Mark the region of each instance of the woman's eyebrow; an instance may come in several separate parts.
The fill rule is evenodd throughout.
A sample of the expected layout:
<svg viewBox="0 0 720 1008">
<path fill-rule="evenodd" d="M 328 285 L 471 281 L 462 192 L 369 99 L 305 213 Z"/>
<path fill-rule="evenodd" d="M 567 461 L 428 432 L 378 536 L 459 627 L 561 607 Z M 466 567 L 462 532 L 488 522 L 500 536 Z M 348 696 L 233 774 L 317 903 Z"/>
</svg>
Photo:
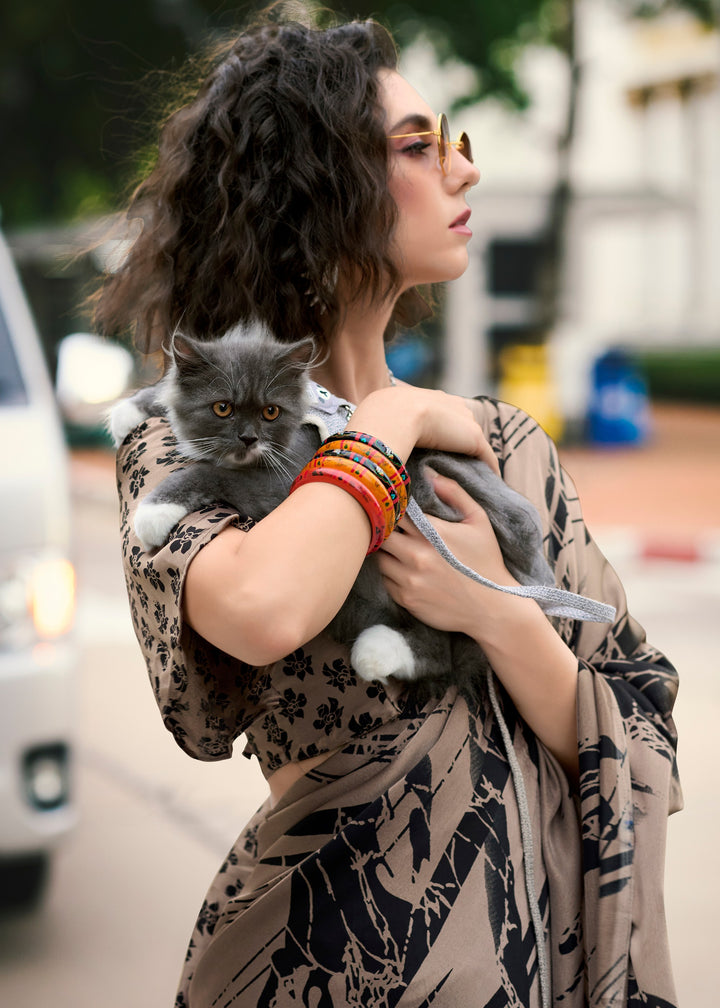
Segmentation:
<svg viewBox="0 0 720 1008">
<path fill-rule="evenodd" d="M 430 120 L 427 116 L 419 113 L 412 113 L 407 115 L 397 122 L 390 130 L 390 134 L 400 134 L 406 131 L 409 132 L 415 128 L 418 132 L 431 131 L 433 127 Z"/>
</svg>

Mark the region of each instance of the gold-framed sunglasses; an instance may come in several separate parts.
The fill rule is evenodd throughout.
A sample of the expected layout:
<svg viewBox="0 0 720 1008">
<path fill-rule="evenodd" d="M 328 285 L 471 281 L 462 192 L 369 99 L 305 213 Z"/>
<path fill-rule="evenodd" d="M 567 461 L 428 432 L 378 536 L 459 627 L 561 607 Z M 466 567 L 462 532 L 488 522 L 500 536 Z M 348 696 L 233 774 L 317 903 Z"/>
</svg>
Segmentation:
<svg viewBox="0 0 720 1008">
<path fill-rule="evenodd" d="M 437 130 L 421 131 L 414 131 L 409 133 L 389 135 L 386 139 L 399 139 L 403 138 L 427 136 L 431 135 L 437 138 L 439 164 L 444 176 L 450 173 L 452 148 L 457 149 L 469 162 L 473 163 L 470 140 L 467 132 L 461 132 L 457 141 L 450 141 L 449 126 L 445 113 L 439 113 Z"/>
</svg>

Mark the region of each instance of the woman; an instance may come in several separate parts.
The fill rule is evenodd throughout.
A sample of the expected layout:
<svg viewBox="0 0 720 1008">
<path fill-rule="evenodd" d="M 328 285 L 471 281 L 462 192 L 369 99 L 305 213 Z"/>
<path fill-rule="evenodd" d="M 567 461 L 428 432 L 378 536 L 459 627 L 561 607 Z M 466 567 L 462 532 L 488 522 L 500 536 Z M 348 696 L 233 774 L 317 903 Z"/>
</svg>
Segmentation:
<svg viewBox="0 0 720 1008">
<path fill-rule="evenodd" d="M 118 455 L 125 565 L 133 619 L 165 723 L 191 757 L 225 759 L 241 731 L 269 782 L 270 797 L 241 834 L 208 893 L 192 936 L 177 1006 L 409 1005 L 671 1004 L 674 998 L 661 905 L 666 814 L 679 806 L 671 715 L 676 675 L 627 613 L 622 588 L 585 529 L 576 495 L 544 433 L 518 409 L 486 399 L 471 402 L 394 382 L 385 362 L 385 335 L 418 310 L 417 285 L 457 278 L 467 266 L 468 191 L 479 179 L 466 136 L 451 146 L 432 109 L 397 72 L 394 45 L 380 26 L 364 21 L 321 31 L 294 24 L 261 23 L 243 32 L 215 64 L 196 96 L 171 117 L 163 131 L 157 164 L 136 195 L 133 212 L 145 225 L 123 269 L 108 281 L 98 309 L 106 329 L 133 318 L 140 347 L 153 351 L 174 326 L 211 339 L 242 319 L 260 317 L 284 340 L 311 334 L 326 351 L 314 373 L 316 408 L 385 443 L 401 461 L 417 445 L 481 456 L 538 507 L 558 585 L 613 603 L 618 613 L 614 626 L 548 621 L 534 602 L 486 589 L 451 568 L 405 518 L 380 547 L 379 564 L 392 598 L 437 629 L 467 633 L 479 643 L 493 665 L 512 746 L 504 747 L 500 721 L 487 698 L 472 706 L 453 689 L 420 709 L 392 679 L 384 687 L 355 678 L 346 648 L 323 633 L 357 576 L 373 533 L 365 508 L 341 486 L 310 479 L 261 522 L 216 507 L 186 518 L 159 552 L 145 555 L 131 529 L 135 505 L 179 461 L 164 420 L 153 419 L 129 434 Z M 465 516 L 460 523 L 434 523 L 462 562 L 499 583 L 513 584 L 485 514 L 455 483 L 437 478 L 437 492 Z M 519 807 L 509 762 L 512 751 L 522 772 L 527 810 Z"/>
</svg>

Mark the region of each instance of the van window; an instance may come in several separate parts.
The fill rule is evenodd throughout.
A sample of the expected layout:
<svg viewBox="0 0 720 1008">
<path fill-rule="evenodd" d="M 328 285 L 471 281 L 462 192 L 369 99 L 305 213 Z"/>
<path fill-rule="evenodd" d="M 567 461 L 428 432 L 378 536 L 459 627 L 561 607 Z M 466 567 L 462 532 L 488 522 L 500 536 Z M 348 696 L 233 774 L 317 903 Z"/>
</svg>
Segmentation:
<svg viewBox="0 0 720 1008">
<path fill-rule="evenodd" d="M 14 350 L 10 339 L 9 332 L 4 315 L 0 309 L 0 406 L 24 405 L 28 402 L 27 394 Z"/>
</svg>

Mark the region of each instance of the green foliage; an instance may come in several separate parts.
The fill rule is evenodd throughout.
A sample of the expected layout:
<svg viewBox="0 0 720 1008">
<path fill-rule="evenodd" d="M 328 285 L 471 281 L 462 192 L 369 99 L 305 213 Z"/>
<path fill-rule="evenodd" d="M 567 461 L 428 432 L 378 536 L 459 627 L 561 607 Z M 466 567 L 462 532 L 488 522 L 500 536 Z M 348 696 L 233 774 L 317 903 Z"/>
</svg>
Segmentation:
<svg viewBox="0 0 720 1008">
<path fill-rule="evenodd" d="M 120 3 L 99 3 L 95 0 L 25 0 L 3 4 L 0 49 L 0 203 L 5 228 L 42 220 L 64 220 L 86 212 L 112 208 L 122 203 L 135 174 L 134 153 L 146 138 L 157 101 L 156 94 L 164 71 L 178 67 L 188 53 L 200 45 L 211 30 L 235 20 L 222 12 L 218 0 L 124 0 Z"/>
<path fill-rule="evenodd" d="M 633 14 L 639 17 L 654 17 L 666 10 L 677 9 L 683 9 L 693 14 L 703 23 L 708 26 L 720 25 L 720 0 L 637 0 L 630 4 Z"/>
<path fill-rule="evenodd" d="M 334 6 L 339 11 L 364 17 L 375 15 L 392 29 L 400 44 L 406 44 L 422 32 L 433 41 L 440 59 L 459 58 L 475 71 L 477 86 L 464 98 L 464 103 L 491 96 L 500 98 L 518 109 L 528 105 L 529 97 L 517 79 L 515 72 L 517 57 L 524 46 L 533 43 L 562 44 L 568 25 L 568 0 L 445 0 L 441 5 L 435 0 L 382 0 L 375 2 L 364 0 L 336 0 Z"/>
<path fill-rule="evenodd" d="M 709 404 L 720 403 L 720 349 L 709 346 L 684 349 L 653 349 L 635 353 L 643 373 L 647 380 L 651 397 L 658 400 L 687 401 Z"/>
<path fill-rule="evenodd" d="M 388 25 L 401 43 L 407 43 L 422 33 L 432 39 L 441 62 L 450 57 L 459 58 L 475 71 L 475 88 L 463 98 L 462 105 L 493 96 L 518 109 L 524 108 L 530 100 L 515 73 L 518 56 L 528 44 L 548 44 L 568 55 L 572 45 L 572 14 L 577 0 L 444 0 L 441 4 L 433 0 L 334 0 L 334 9 L 347 14 L 374 15 Z M 709 26 L 719 22 L 720 0 L 613 0 L 629 16 L 652 17 L 672 8 L 688 10 Z"/>
</svg>

